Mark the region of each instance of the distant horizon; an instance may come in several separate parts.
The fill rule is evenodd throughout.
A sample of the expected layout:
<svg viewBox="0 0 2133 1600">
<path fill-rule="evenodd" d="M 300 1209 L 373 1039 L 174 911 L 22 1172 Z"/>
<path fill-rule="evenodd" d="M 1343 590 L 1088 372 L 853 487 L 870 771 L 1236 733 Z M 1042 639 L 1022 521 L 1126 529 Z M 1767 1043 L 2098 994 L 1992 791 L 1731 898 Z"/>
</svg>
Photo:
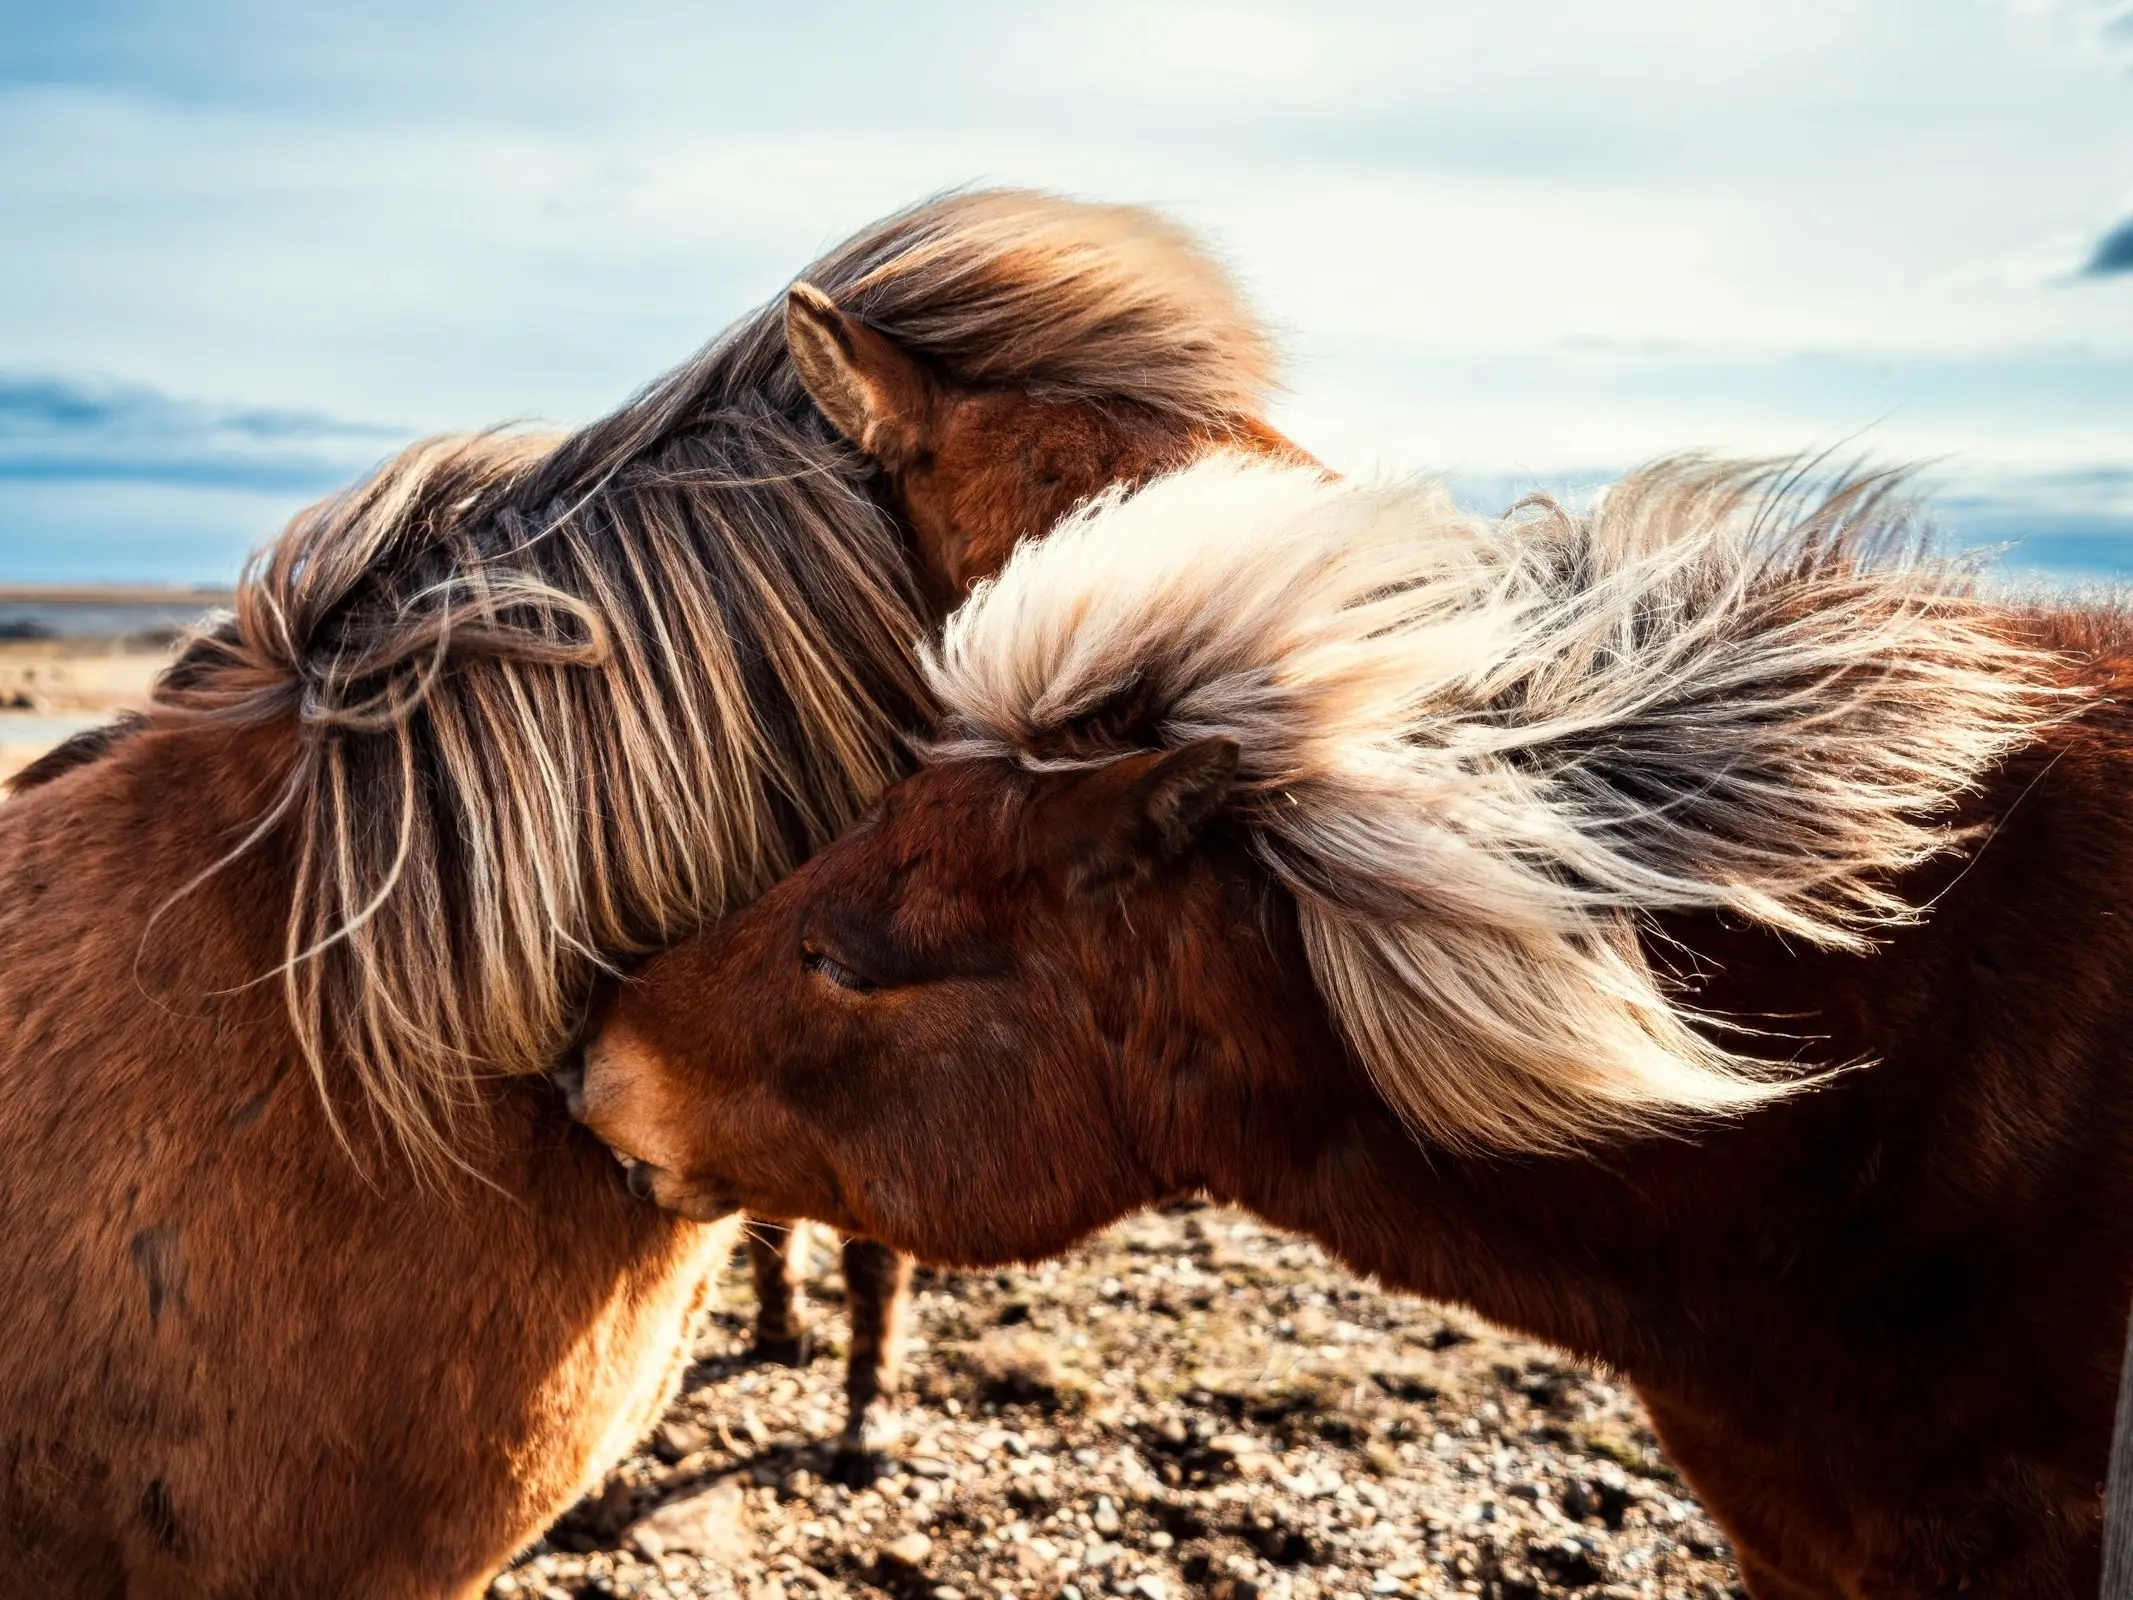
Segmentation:
<svg viewBox="0 0 2133 1600">
<path fill-rule="evenodd" d="M 79 537 L 0 549 L 0 609 L 27 604 L 171 603 L 196 596 L 211 605 L 232 599 L 244 562 L 300 509 L 360 476 L 352 473 L 300 494 L 234 491 L 206 498 L 235 512 L 226 529 L 187 520 L 182 540 L 160 540 L 152 527 L 134 537 L 121 533 L 106 541 Z M 1951 548 L 1999 548 L 1995 567 L 2008 577 L 2057 582 L 2133 580 L 2133 507 L 2120 508 L 2133 492 L 2133 470 L 2113 474 L 2099 487 L 2078 486 L 2071 497 L 2055 476 L 1957 479 L 1934 492 L 1933 480 L 1948 473 L 1947 463 L 1919 467 L 1924 486 L 1917 496 L 1921 511 Z M 1512 471 L 1421 473 L 1440 478 L 1461 506 L 1484 515 L 1498 513 L 1529 493 L 1548 493 L 1578 504 L 1627 468 L 1588 468 L 1546 473 Z M 255 512 L 258 520 L 245 524 L 242 513 Z M 1868 458 L 1871 468 L 1892 465 Z"/>
</svg>

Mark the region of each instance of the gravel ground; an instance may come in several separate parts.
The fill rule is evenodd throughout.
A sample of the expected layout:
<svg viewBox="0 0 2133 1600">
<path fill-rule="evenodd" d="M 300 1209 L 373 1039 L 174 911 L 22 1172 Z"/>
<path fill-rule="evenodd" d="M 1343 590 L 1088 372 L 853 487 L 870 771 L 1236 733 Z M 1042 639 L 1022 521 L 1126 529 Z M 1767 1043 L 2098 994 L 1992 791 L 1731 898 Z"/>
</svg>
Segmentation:
<svg viewBox="0 0 2133 1600">
<path fill-rule="evenodd" d="M 1128 1220 L 1065 1260 L 1010 1274 L 918 1274 L 898 1441 L 880 1483 L 856 1492 L 826 1482 L 823 1447 L 843 1416 L 834 1256 L 818 1242 L 819 1354 L 806 1369 L 752 1365 L 744 1358 L 752 1310 L 742 1269 L 699 1337 L 684 1392 L 654 1440 L 491 1585 L 491 1595 L 746 1596 L 753 1600 L 884 1593 L 898 1600 L 980 1600 L 985 1597 L 1283 1600 L 1335 1595 L 1680 1596 L 1709 1600 L 1742 1593 L 1723 1539 L 1662 1457 L 1633 1397 L 1599 1373 L 1442 1306 L 1380 1292 L 1330 1263 L 1314 1246 L 1225 1210 L 1186 1205 Z"/>
</svg>

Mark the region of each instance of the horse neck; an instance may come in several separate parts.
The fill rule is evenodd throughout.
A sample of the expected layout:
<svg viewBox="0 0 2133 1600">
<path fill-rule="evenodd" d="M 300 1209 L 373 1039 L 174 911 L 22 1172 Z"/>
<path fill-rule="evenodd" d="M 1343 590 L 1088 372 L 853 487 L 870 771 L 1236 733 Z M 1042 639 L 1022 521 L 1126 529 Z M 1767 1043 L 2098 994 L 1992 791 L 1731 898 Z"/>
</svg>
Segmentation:
<svg viewBox="0 0 2133 1600">
<path fill-rule="evenodd" d="M 2133 835 L 2121 798 L 2133 787 L 2133 715 L 2110 705 L 2013 758 L 1964 809 L 1981 843 L 1920 868 L 1902 890 L 1933 913 L 1863 954 L 1805 951 L 1766 933 L 1686 918 L 1661 930 L 1677 970 L 1712 973 L 1690 1002 L 1807 1041 L 1806 1060 L 1867 1064 L 1796 1100 L 1666 1137 L 1629 1140 L 1567 1156 L 1498 1156 L 1425 1148 L 1404 1129 L 1336 1039 L 1311 986 L 1291 911 L 1264 946 L 1263 967 L 1191 1022 L 1233 1063 L 1218 1103 L 1205 1108 L 1190 1180 L 1321 1241 L 1351 1265 L 1402 1289 L 1469 1304 L 1487 1316 L 1642 1375 L 1701 1385 L 1727 1381 L 1700 1354 L 1764 1338 L 1784 1295 L 1856 1270 L 1861 1260 L 1913 1257 L 1974 1229 L 2009 1226 L 2066 1152 L 2125 1124 L 2110 1109 L 2133 1090 L 2122 1040 L 2133 1035 L 2133 942 L 2114 934 L 2122 885 L 2133 885 Z M 2115 1193 L 2097 1203 L 2133 1214 L 2133 1133 L 2115 1134 Z"/>
</svg>

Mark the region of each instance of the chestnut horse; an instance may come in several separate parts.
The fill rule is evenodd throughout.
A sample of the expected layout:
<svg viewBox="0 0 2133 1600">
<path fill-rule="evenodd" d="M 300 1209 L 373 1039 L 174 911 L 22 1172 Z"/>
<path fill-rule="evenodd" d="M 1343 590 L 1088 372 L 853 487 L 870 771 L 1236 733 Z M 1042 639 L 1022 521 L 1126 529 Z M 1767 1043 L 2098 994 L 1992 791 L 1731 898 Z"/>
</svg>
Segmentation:
<svg viewBox="0 0 2133 1600">
<path fill-rule="evenodd" d="M 930 714 L 912 644 L 971 579 L 1090 492 L 1180 464 L 1218 438 L 1279 448 L 1258 418 L 1269 352 L 1226 281 L 1174 228 L 1144 213 L 998 191 L 955 195 L 901 213 L 830 252 L 796 288 L 611 416 L 569 436 L 486 435 L 421 443 L 293 524 L 246 572 L 235 613 L 187 646 L 137 723 L 66 746 L 25 776 L 0 814 L 0 1321 L 0 1595 L 465 1595 L 616 1461 L 660 1413 L 684 1362 L 682 1333 L 731 1237 L 636 1205 L 544 1081 L 601 969 L 742 903 L 848 822 L 908 763 L 903 734 Z"/>
<path fill-rule="evenodd" d="M 962 608 L 928 667 L 945 715 L 930 760 L 831 848 L 734 918 L 646 964 L 599 1006 L 574 1107 L 632 1165 L 631 1186 L 699 1218 L 746 1204 L 809 1214 L 943 1262 L 1035 1259 L 1161 1196 L 1199 1189 L 1315 1236 L 1356 1268 L 1611 1364 L 1635 1382 L 1668 1449 L 1732 1535 L 1756 1596 L 2093 1595 L 2112 1402 L 2133 1283 L 2133 944 L 2119 892 L 2133 882 L 2133 627 L 2112 611 L 1997 601 L 1908 535 L 1886 483 L 1850 482 L 1818 501 L 1759 470 L 1667 463 L 1617 486 L 1584 518 L 1540 502 L 1486 524 L 1417 487 L 1347 487 L 1307 472 L 1213 460 L 1071 519 Z"/>
</svg>

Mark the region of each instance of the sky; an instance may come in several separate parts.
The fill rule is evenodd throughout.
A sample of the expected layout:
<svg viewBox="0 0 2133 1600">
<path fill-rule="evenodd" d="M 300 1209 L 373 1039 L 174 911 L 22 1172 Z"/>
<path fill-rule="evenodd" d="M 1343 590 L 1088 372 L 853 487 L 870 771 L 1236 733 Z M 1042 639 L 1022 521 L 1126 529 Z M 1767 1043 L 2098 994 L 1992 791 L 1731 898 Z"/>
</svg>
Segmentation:
<svg viewBox="0 0 2133 1600">
<path fill-rule="evenodd" d="M 2067 576 L 2133 574 L 2133 0 L 1789 0 L 1196 5 L 1124 0 L 1025 5 L 377 0 L 358 6 L 217 0 L 0 0 L 0 582 L 222 581 L 294 511 L 422 432 L 597 416 L 771 295 L 824 246 L 876 216 L 954 184 L 1007 181 L 1168 208 L 1228 259 L 1290 353 L 1277 422 L 1342 471 L 1440 473 L 1485 510 L 1530 485 L 1586 487 L 1658 453 L 1828 450 L 1881 462 L 1916 461 L 1956 536 L 2009 545 L 2009 565 Z"/>
</svg>

